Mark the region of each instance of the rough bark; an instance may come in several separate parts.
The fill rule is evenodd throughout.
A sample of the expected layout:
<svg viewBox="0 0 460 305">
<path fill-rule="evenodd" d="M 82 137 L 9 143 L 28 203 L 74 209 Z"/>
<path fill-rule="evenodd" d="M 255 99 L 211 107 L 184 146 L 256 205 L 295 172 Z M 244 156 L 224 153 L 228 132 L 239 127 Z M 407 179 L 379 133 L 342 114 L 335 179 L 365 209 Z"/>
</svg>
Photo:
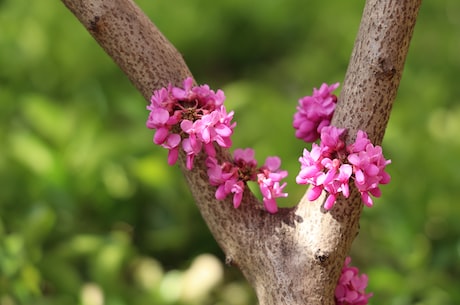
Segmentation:
<svg viewBox="0 0 460 305">
<path fill-rule="evenodd" d="M 203 159 L 198 157 L 193 171 L 186 171 L 181 156 L 182 169 L 200 211 L 216 240 L 226 254 L 226 263 L 238 266 L 255 290 L 261 305 L 334 304 L 334 290 L 346 255 L 358 231 L 358 226 L 362 205 L 357 191 L 353 189 L 349 199 L 340 199 L 331 211 L 325 211 L 322 207 L 324 194 L 314 202 L 309 202 L 305 197 L 293 208 L 280 210 L 279 214 L 271 215 L 262 209 L 262 205 L 251 193 L 246 192 L 240 209 L 234 209 L 230 201 L 219 202 L 214 198 L 215 188 L 209 185 Z M 359 129 L 367 131 L 374 144 L 381 143 L 399 83 L 421 0 L 368 0 L 366 4 L 339 102 L 332 123 L 336 126 L 348 128 L 351 141 Z M 154 90 L 169 83 L 180 84 L 183 79 L 191 74 L 181 56 L 131 0 L 62 0 L 98 42 L 128 76 L 147 101 Z M 229 153 L 225 150 L 219 150 L 220 158 L 227 159 Z"/>
</svg>

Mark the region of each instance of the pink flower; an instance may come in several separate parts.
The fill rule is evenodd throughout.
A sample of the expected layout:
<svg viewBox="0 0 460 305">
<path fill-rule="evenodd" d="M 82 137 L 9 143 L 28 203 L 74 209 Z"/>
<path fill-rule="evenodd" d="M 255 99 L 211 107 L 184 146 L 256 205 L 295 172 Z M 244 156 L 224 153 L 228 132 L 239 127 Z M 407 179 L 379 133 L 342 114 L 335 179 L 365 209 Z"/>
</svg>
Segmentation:
<svg viewBox="0 0 460 305">
<path fill-rule="evenodd" d="M 182 145 L 183 149 L 186 153 L 186 168 L 190 171 L 193 167 L 194 160 L 196 155 L 201 152 L 202 146 L 201 142 L 196 141 L 194 136 L 190 136 L 192 137 L 187 138 L 182 141 Z"/>
<path fill-rule="evenodd" d="M 296 182 L 299 184 L 311 184 L 315 185 L 318 178 L 322 173 L 323 167 L 321 163 L 322 158 L 321 151 L 321 147 L 313 142 L 311 152 L 306 149 L 305 148 L 303 152 L 303 156 L 298 159 L 301 164 L 301 169 L 299 173 L 296 178 Z M 309 200 L 315 200 L 319 195 L 315 198 Z"/>
<path fill-rule="evenodd" d="M 346 136 L 346 129 L 342 128 L 338 128 L 333 126 L 325 126 L 321 131 L 320 137 L 321 139 L 321 149 L 322 153 L 328 153 L 332 154 L 341 152 L 345 147 L 345 142 L 343 138 Z"/>
<path fill-rule="evenodd" d="M 287 193 L 283 193 L 283 190 L 287 183 L 280 184 L 280 181 L 288 175 L 287 171 L 280 170 L 281 161 L 279 157 L 273 156 L 275 157 L 268 157 L 264 165 L 259 169 L 259 173 L 257 176 L 257 181 L 259 185 L 260 190 L 263 197 L 263 202 L 266 209 L 269 213 L 276 213 L 278 210 L 276 203 L 276 198 L 281 197 L 286 197 L 289 195 Z"/>
<path fill-rule="evenodd" d="M 247 166 L 255 168 L 257 166 L 257 162 L 255 159 L 255 153 L 253 149 L 249 148 L 243 149 L 239 148 L 234 150 L 234 158 L 235 162 L 241 164 L 240 166 L 243 167 L 243 166 Z"/>
<path fill-rule="evenodd" d="M 193 84 L 193 80 L 190 76 L 183 81 L 183 88 L 184 89 L 175 87 L 171 89 L 171 94 L 175 100 L 187 100 L 189 101 L 194 99 L 195 95 L 192 90 Z"/>
<path fill-rule="evenodd" d="M 232 164 L 228 162 L 224 162 L 224 164 L 220 165 L 217 160 L 213 157 L 208 157 L 206 160 L 206 165 L 208 169 L 207 173 L 210 180 L 211 185 L 222 185 L 225 181 L 230 179 L 237 174 L 237 168 L 234 168 Z"/>
<path fill-rule="evenodd" d="M 245 187 L 246 180 L 242 179 L 239 172 L 241 169 L 233 163 L 225 162 L 220 165 L 214 157 L 209 156 L 206 161 L 206 164 L 208 168 L 207 172 L 210 180 L 210 184 L 217 187 L 215 195 L 216 199 L 221 200 L 225 199 L 229 194 L 233 193 L 233 204 L 236 209 L 240 206 Z"/>
<path fill-rule="evenodd" d="M 276 213 L 278 210 L 276 203 L 276 198 L 283 197 L 287 197 L 287 193 L 282 192 L 287 183 L 280 183 L 287 175 L 287 171 L 280 170 L 281 160 L 277 157 L 268 157 L 264 165 L 258 169 L 257 162 L 254 157 L 254 149 L 246 148 L 248 149 L 235 149 L 233 162 L 226 162 L 219 164 L 215 158 L 211 156 L 207 158 L 206 163 L 208 170 L 208 174 L 211 185 L 217 186 L 215 197 L 219 200 L 226 198 L 228 194 L 233 194 L 233 204 L 236 209 L 240 206 L 245 188 L 248 181 L 257 181 L 262 194 L 264 206 L 269 213 Z"/>
<path fill-rule="evenodd" d="M 386 165 L 390 164 L 392 160 L 386 160 L 382 153 L 382 148 L 379 146 L 375 146 L 367 139 L 367 135 L 364 131 L 359 134 L 355 144 L 351 145 L 348 150 L 352 152 L 348 157 L 348 161 L 352 165 L 355 178 L 355 184 L 361 194 L 361 198 L 365 205 L 370 207 L 373 205 L 373 201 L 369 194 L 373 195 L 375 197 L 379 197 L 382 195 L 378 184 L 386 184 L 390 182 L 391 178 L 389 174 L 385 172 Z"/>
<path fill-rule="evenodd" d="M 186 153 L 186 168 L 192 169 L 195 157 L 204 149 L 205 153 L 210 156 L 215 156 L 214 143 L 222 147 L 231 147 L 231 135 L 236 124 L 231 122 L 233 116 L 233 112 L 228 113 L 223 105 L 225 98 L 223 91 L 219 90 L 215 92 L 207 85 L 193 86 L 193 79 L 189 77 L 183 81 L 183 88 L 169 86 L 155 91 L 147 108 L 150 112 L 146 124 L 148 128 L 156 130 L 153 140 L 155 144 L 161 145 L 170 150 L 168 157 L 168 163 L 172 165 L 177 161 L 179 143 L 182 142 L 182 148 Z"/>
<path fill-rule="evenodd" d="M 302 184 L 311 184 L 312 186 L 307 193 L 308 200 L 316 200 L 321 194 L 324 189 L 329 194 L 323 207 L 328 210 L 331 209 L 337 197 L 341 192 L 345 197 L 349 197 L 349 188 L 348 184 L 352 173 L 351 165 L 343 164 L 341 159 L 345 145 L 343 138 L 346 130 L 337 128 L 332 126 L 329 126 L 322 129 L 321 134 L 321 141 L 320 145 L 313 143 L 311 153 L 305 149 L 303 156 L 299 158 L 301 165 L 301 169 L 296 179 L 297 183 Z"/>
<path fill-rule="evenodd" d="M 365 150 L 366 146 L 369 144 L 371 144 L 371 142 L 368 138 L 367 133 L 361 130 L 358 130 L 356 139 L 354 143 L 350 144 L 347 148 L 347 149 L 349 152 L 350 153 L 354 153 Z"/>
<path fill-rule="evenodd" d="M 233 201 L 234 208 L 238 208 L 240 206 L 242 199 L 243 194 L 245 187 L 245 186 L 244 182 L 237 180 L 235 181 L 226 181 L 226 186 L 230 191 L 230 192 L 234 194 Z"/>
<path fill-rule="evenodd" d="M 347 257 L 338 283 L 336 287 L 335 294 L 336 305 L 364 305 L 368 304 L 368 300 L 374 294 L 370 293 L 366 294 L 365 289 L 368 283 L 368 278 L 366 274 L 359 275 L 359 269 L 355 267 L 350 267 L 351 258 Z"/>
<path fill-rule="evenodd" d="M 328 170 L 326 175 L 321 176 L 318 180 L 319 183 L 322 183 L 323 187 L 329 194 L 329 195 L 323 207 L 327 210 L 331 209 L 336 200 L 337 197 L 341 192 L 346 199 L 349 195 L 349 188 L 348 184 L 352 173 L 352 167 L 348 164 L 343 164 L 337 159 L 331 160 L 326 158 L 321 162 L 324 164 L 324 168 Z"/>
<path fill-rule="evenodd" d="M 178 158 L 180 140 L 181 140 L 179 135 L 175 134 L 169 134 L 167 138 L 162 145 L 163 147 L 168 149 L 169 150 L 168 155 L 168 164 L 171 165 L 175 164 Z"/>
<path fill-rule="evenodd" d="M 171 98 L 170 93 L 172 89 L 172 85 L 168 85 L 168 87 L 159 89 L 160 90 L 156 90 L 151 98 L 151 105 L 146 107 L 148 108 L 146 109 L 152 110 L 155 108 L 162 108 L 170 112 L 174 106 L 175 102 L 175 100 Z"/>
<path fill-rule="evenodd" d="M 297 184 L 311 184 L 312 186 L 307 193 L 307 198 L 312 201 L 317 199 L 321 194 L 323 190 L 327 192 L 328 196 L 324 204 L 324 208 L 328 210 L 332 208 L 337 198 L 341 193 L 346 199 L 349 195 L 349 184 L 350 180 L 354 180 L 356 186 L 360 192 L 362 200 L 366 206 L 372 206 L 373 202 L 370 196 L 380 197 L 380 191 L 379 184 L 385 184 L 390 181 L 390 177 L 385 171 L 385 167 L 392 161 L 384 159 L 381 146 L 374 146 L 367 137 L 365 132 L 359 131 L 355 142 L 346 147 L 344 139 L 347 130 L 328 125 L 321 130 L 321 142 L 319 146 L 313 142 L 311 152 L 305 149 L 302 157 L 299 158 L 301 168 L 299 173 L 296 178 Z"/>
<path fill-rule="evenodd" d="M 307 142 L 313 142 L 318 139 L 322 128 L 329 125 L 337 102 L 337 97 L 331 93 L 339 86 L 339 82 L 329 86 L 330 85 L 323 83 L 319 90 L 314 88 L 312 96 L 306 96 L 300 99 L 297 107 L 297 111 L 294 115 L 293 126 L 296 130 L 296 137 Z"/>
<path fill-rule="evenodd" d="M 231 120 L 233 116 L 233 112 L 227 114 L 226 110 L 224 106 L 220 106 L 210 113 L 202 116 L 201 119 L 196 121 L 197 127 L 199 134 L 200 141 L 207 144 L 213 141 L 217 143 L 222 147 L 230 147 L 232 143 L 230 138 L 233 132 L 233 128 L 235 127 L 235 123 L 231 124 Z"/>
<path fill-rule="evenodd" d="M 218 107 L 223 105 L 225 98 L 224 92 L 221 89 L 214 93 L 207 84 L 193 87 L 193 79 L 189 77 L 184 80 L 183 84 L 183 88 L 172 88 L 171 93 L 172 97 L 177 100 L 193 102 L 196 101 L 199 107 L 211 111 Z"/>
</svg>

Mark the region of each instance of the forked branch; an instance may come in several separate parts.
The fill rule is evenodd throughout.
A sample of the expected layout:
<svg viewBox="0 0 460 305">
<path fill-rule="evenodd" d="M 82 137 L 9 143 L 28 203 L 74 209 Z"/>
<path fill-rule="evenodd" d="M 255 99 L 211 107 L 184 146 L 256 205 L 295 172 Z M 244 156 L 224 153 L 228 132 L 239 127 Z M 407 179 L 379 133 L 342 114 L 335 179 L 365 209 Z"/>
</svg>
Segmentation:
<svg viewBox="0 0 460 305">
<path fill-rule="evenodd" d="M 245 192 L 241 208 L 235 210 L 230 202 L 219 202 L 214 198 L 215 188 L 209 184 L 203 158 L 198 157 L 193 172 L 182 168 L 198 207 L 215 238 L 227 256 L 227 263 L 238 266 L 255 289 L 261 305 L 334 304 L 334 290 L 346 255 L 358 231 L 358 224 L 362 206 L 358 192 L 354 189 L 348 199 L 339 199 L 331 211 L 327 211 L 322 208 L 324 196 L 311 203 L 304 197 L 295 208 L 283 209 L 273 216 L 265 212 L 252 194 Z M 351 140 L 359 129 L 367 131 L 374 144 L 379 144 L 382 140 L 399 83 L 421 0 L 368 0 L 366 4 L 340 98 L 332 124 L 338 127 L 348 128 Z M 103 48 L 121 68 L 148 102 L 153 91 L 170 83 L 178 85 L 191 74 L 180 54 L 131 0 L 62 0 Z M 227 151 L 219 150 L 220 158 L 228 160 Z"/>
</svg>

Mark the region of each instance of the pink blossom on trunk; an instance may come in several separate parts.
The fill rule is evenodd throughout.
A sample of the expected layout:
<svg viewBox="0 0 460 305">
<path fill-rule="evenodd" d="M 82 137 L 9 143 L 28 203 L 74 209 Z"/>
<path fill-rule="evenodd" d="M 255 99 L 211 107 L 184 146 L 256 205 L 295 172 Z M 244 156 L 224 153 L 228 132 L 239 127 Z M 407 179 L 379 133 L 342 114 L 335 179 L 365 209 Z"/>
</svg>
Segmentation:
<svg viewBox="0 0 460 305">
<path fill-rule="evenodd" d="M 385 171 L 386 166 L 392 162 L 384 158 L 381 147 L 372 145 L 365 132 L 359 131 L 355 142 L 346 147 L 344 139 L 347 130 L 328 125 L 321 130 L 321 140 L 320 145 L 312 144 L 311 152 L 304 148 L 303 156 L 299 160 L 301 167 L 300 171 L 296 178 L 297 184 L 311 184 L 312 186 L 307 193 L 307 199 L 314 200 L 318 198 L 323 190 L 327 192 L 328 196 L 324 204 L 324 208 L 328 210 L 332 208 L 337 198 L 341 193 L 346 199 L 349 195 L 349 187 L 350 181 L 353 181 L 361 194 L 362 201 L 367 206 L 372 206 L 373 202 L 371 196 L 380 197 L 380 191 L 379 184 L 387 184 L 390 180 L 390 176 Z"/>
<path fill-rule="evenodd" d="M 314 88 L 312 96 L 305 96 L 298 100 L 297 112 L 294 115 L 293 126 L 296 130 L 295 134 L 297 138 L 301 139 L 307 142 L 314 142 L 319 138 L 322 128 L 329 125 L 337 102 L 337 97 L 332 92 L 339 87 L 339 83 L 337 83 L 330 85 L 323 83 L 319 89 Z"/>
<path fill-rule="evenodd" d="M 368 283 L 368 278 L 366 274 L 359 275 L 359 269 L 356 267 L 350 267 L 349 265 L 351 262 L 351 258 L 347 257 L 338 283 L 336 287 L 335 294 L 336 305 L 364 305 L 368 304 L 368 300 L 374 294 L 370 293 L 366 294 L 365 289 Z"/>
<path fill-rule="evenodd" d="M 231 136 L 236 124 L 231 122 L 233 116 L 233 112 L 228 113 L 223 105 L 225 96 L 222 90 L 215 92 L 207 85 L 193 86 L 193 79 L 189 77 L 183 81 L 183 88 L 168 86 L 155 91 L 151 98 L 151 103 L 146 107 L 150 112 L 146 124 L 148 128 L 156 130 L 153 140 L 155 144 L 161 145 L 169 150 L 168 163 L 172 165 L 177 161 L 179 143 L 182 142 L 182 148 L 186 154 L 186 168 L 190 170 L 193 168 L 194 159 L 203 149 L 207 155 L 214 156 L 215 152 L 214 143 L 222 147 L 228 148 L 232 145 Z"/>
<path fill-rule="evenodd" d="M 254 149 L 248 148 L 246 149 L 236 149 L 234 152 L 234 157 L 232 162 L 226 162 L 219 164 L 217 160 L 211 156 L 207 158 L 206 163 L 208 170 L 208 174 L 211 185 L 217 186 L 215 197 L 220 200 L 226 198 L 228 195 L 233 194 L 233 204 L 235 208 L 239 207 L 241 203 L 243 193 L 249 181 L 254 181 L 258 183 L 262 195 L 265 208 L 269 213 L 276 213 L 278 209 L 276 202 L 276 198 L 289 196 L 282 191 L 287 184 L 280 181 L 288 175 L 287 171 L 280 170 L 281 161 L 279 157 L 268 157 L 264 165 L 259 168 L 255 159 Z"/>
</svg>

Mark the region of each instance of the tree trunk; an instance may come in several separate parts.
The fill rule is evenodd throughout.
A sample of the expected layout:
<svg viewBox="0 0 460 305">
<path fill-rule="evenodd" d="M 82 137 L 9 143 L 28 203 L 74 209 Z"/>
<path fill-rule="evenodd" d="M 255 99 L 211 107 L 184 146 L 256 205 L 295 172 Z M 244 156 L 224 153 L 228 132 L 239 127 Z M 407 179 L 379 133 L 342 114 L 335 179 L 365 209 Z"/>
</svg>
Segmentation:
<svg viewBox="0 0 460 305">
<path fill-rule="evenodd" d="M 334 305 L 334 292 L 345 258 L 357 233 L 362 206 L 358 191 L 352 187 L 349 199 L 340 198 L 329 212 L 322 207 L 325 197 L 324 193 L 314 202 L 310 202 L 304 197 L 295 208 L 280 209 L 279 213 L 272 215 L 264 211 L 261 204 L 249 191 L 245 193 L 240 208 L 234 209 L 230 199 L 223 202 L 214 199 L 215 188 L 209 184 L 203 157 L 197 157 L 193 171 L 185 170 L 183 155 L 181 161 L 183 171 L 199 209 L 210 230 L 226 255 L 226 263 L 238 266 L 255 290 L 261 305 L 303 304 Z M 366 131 L 374 144 L 381 143 L 399 83 L 421 0 L 367 0 L 340 98 L 331 124 L 349 129 L 349 141 L 353 140 L 358 129 Z M 181 56 L 176 50 L 131 0 L 62 0 L 104 49 L 114 59 L 148 102 L 153 90 L 168 84 L 180 85 L 183 79 L 191 74 Z M 227 150 L 218 150 L 220 159 L 229 159 Z"/>
</svg>

